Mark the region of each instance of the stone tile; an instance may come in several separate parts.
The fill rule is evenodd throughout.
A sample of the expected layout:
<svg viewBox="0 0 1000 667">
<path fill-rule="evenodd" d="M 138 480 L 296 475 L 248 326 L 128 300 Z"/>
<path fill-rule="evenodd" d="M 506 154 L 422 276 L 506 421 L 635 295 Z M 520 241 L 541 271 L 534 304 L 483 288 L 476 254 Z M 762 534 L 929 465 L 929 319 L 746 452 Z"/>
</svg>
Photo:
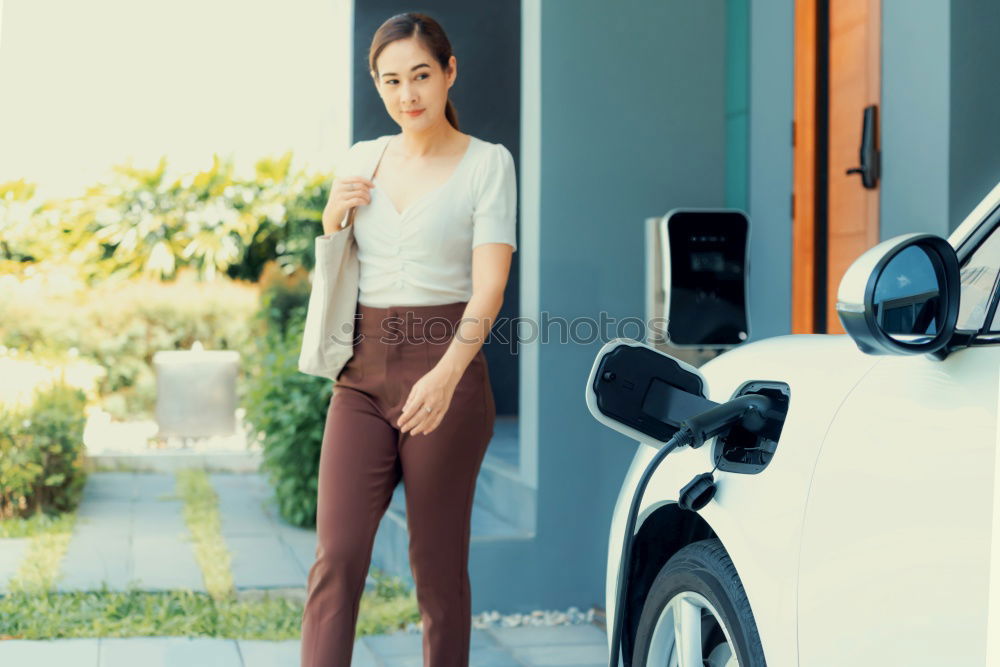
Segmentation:
<svg viewBox="0 0 1000 667">
<path fill-rule="evenodd" d="M 502 647 L 496 639 L 486 631 L 474 628 L 470 632 L 470 650 Z"/>
<path fill-rule="evenodd" d="M 173 498 L 177 496 L 177 485 L 176 476 L 172 473 L 150 472 L 134 472 L 136 491 L 135 499 L 163 500 L 167 497 Z"/>
<path fill-rule="evenodd" d="M 219 499 L 219 508 L 222 519 L 221 529 L 224 536 L 237 535 L 273 535 L 276 528 L 263 505 L 264 499 L 271 491 L 261 489 L 258 475 L 213 474 L 209 477 Z"/>
<path fill-rule="evenodd" d="M 275 518 L 275 513 L 266 506 L 272 503 L 272 489 L 262 474 L 232 474 L 216 473 L 209 476 L 219 499 L 222 534 L 231 553 L 234 582 L 238 588 L 304 587 L 315 556 L 315 532 L 297 528 Z"/>
<path fill-rule="evenodd" d="M 145 590 L 162 590 L 183 588 L 198 591 L 206 591 L 201 570 L 195 558 L 191 541 L 182 541 L 171 535 L 156 536 L 146 535 L 135 535 L 132 541 L 133 565 L 133 576 L 140 582 L 139 586 Z"/>
<path fill-rule="evenodd" d="M 261 537 L 249 536 L 228 536 L 225 540 L 231 554 L 231 563 L 234 585 L 239 588 L 301 587 L 306 585 L 306 579 L 294 555 L 287 546 L 276 534 Z"/>
<path fill-rule="evenodd" d="M 175 502 L 137 501 L 132 506 L 132 531 L 134 536 L 169 536 L 177 540 L 188 539 L 189 531 L 183 516 L 183 507 L 181 503 Z"/>
<path fill-rule="evenodd" d="M 132 528 L 132 510 L 130 501 L 97 500 L 91 501 L 83 500 L 78 509 L 76 522 L 74 528 L 74 536 L 78 533 L 82 534 L 115 535 L 126 535 L 130 533 Z"/>
<path fill-rule="evenodd" d="M 501 645 L 512 646 L 584 645 L 589 644 L 607 645 L 607 635 L 601 630 L 592 624 L 570 624 L 572 625 L 542 626 L 494 627 L 487 630 Z"/>
<path fill-rule="evenodd" d="M 469 667 L 523 667 L 523 663 L 520 662 L 508 652 L 500 648 L 494 647 L 475 648 L 470 646 Z M 383 664 L 387 667 L 424 667 L 422 648 L 416 654 L 392 656 L 383 659 Z"/>
<path fill-rule="evenodd" d="M 113 638 L 100 640 L 100 667 L 184 667 L 242 667 L 239 652 L 236 641 L 205 638 L 165 637 L 153 638 Z"/>
<path fill-rule="evenodd" d="M 98 661 L 100 640 L 87 638 L 74 638 L 55 640 L 8 640 L 0 641 L 0 665 L 29 665 L 36 667 L 71 665 L 75 667 L 97 667 Z"/>
<path fill-rule="evenodd" d="M 243 667 L 300 667 L 300 640 L 273 641 L 259 640 L 238 640 L 237 642 L 242 660 Z"/>
<path fill-rule="evenodd" d="M 103 535 L 75 530 L 61 565 L 60 575 L 55 585 L 58 591 L 81 590 L 99 590 L 105 583 L 110 590 L 125 590 L 132 573 L 132 557 L 131 540 L 127 534 L 113 535 Z"/>
<path fill-rule="evenodd" d="M 301 645 L 299 640 L 273 641 L 251 640 L 239 640 L 238 643 L 242 658 L 244 667 L 299 667 L 301 658 Z M 355 643 L 352 653 L 351 667 L 382 667 L 382 663 L 377 661 L 371 651 L 365 643 L 364 638 L 359 638 Z"/>
<path fill-rule="evenodd" d="M 278 534 L 291 552 L 303 574 L 307 575 L 315 561 L 316 555 L 317 540 L 315 531 L 308 531 L 300 529 L 281 529 Z"/>
<path fill-rule="evenodd" d="M 383 664 L 386 667 L 423 667 L 423 659 L 421 654 L 416 655 L 388 657 L 383 659 Z"/>
<path fill-rule="evenodd" d="M 421 633 L 396 632 L 382 635 L 371 635 L 364 637 L 378 657 L 384 661 L 387 666 L 406 665 L 422 666 L 423 637 Z M 479 655 L 483 664 L 498 665 L 517 664 L 497 643 L 493 637 L 481 630 L 472 629 L 470 636 L 470 660 L 473 655 Z M 496 661 L 505 656 L 506 662 Z"/>
<path fill-rule="evenodd" d="M 384 667 L 384 663 L 378 660 L 367 642 L 367 637 L 357 638 L 353 648 L 352 655 L 351 667 Z"/>
<path fill-rule="evenodd" d="M 261 537 L 277 535 L 277 531 L 267 519 L 258 513 L 248 509 L 244 506 L 224 506 L 220 505 L 219 510 L 221 518 L 221 533 L 225 539 L 232 537 Z"/>
<path fill-rule="evenodd" d="M 365 636 L 366 641 L 377 657 L 385 659 L 396 657 L 405 657 L 422 654 L 422 634 L 398 632 L 390 634 Z"/>
<path fill-rule="evenodd" d="M 592 645 L 587 646 L 559 645 L 557 646 L 527 646 L 511 649 L 513 656 L 523 664 L 529 667 L 605 667 L 609 661 L 607 646 Z"/>
<path fill-rule="evenodd" d="M 0 540 L 0 592 L 7 591 L 10 580 L 16 574 L 25 555 L 31 538 L 4 538 Z"/>
<path fill-rule="evenodd" d="M 96 500 L 129 501 L 136 497 L 137 487 L 134 472 L 95 472 L 89 474 L 82 496 L 81 501 Z"/>
<path fill-rule="evenodd" d="M 523 663 L 520 662 L 508 652 L 500 648 L 471 648 L 470 653 L 470 667 L 522 667 Z"/>
</svg>

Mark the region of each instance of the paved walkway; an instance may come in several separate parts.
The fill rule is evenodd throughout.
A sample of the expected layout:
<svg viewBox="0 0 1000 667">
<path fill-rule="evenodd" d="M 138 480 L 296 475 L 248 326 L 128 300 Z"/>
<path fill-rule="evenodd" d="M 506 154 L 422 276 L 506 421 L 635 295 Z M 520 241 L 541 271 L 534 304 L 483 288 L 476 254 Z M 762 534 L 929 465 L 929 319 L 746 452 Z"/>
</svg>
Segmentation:
<svg viewBox="0 0 1000 667">
<path fill-rule="evenodd" d="M 158 473 L 107 472 L 90 474 L 56 590 L 97 590 L 103 584 L 112 590 L 124 590 L 130 583 L 142 590 L 190 589 L 204 592 L 204 585 L 182 514 L 182 502 L 174 497 L 176 480 L 174 474 Z M 315 556 L 315 532 L 290 526 L 278 516 L 267 481 L 261 474 L 214 473 L 208 477 L 219 498 L 222 534 L 231 553 L 234 584 L 238 591 L 288 589 L 304 597 L 306 576 Z M 67 639 L 48 641 L 0 640 L 0 664 L 129 666 L 164 667 L 298 665 L 300 643 L 296 640 L 282 642 L 168 637 L 156 638 Z M 607 664 L 606 632 L 588 623 L 564 626 L 473 629 L 470 660 L 473 667 L 558 665 L 580 667 Z M 403 632 L 359 638 L 352 665 L 368 667 L 422 666 L 421 634 Z M 0 539 L 0 593 L 5 589 L 25 553 L 27 539 Z"/>
<path fill-rule="evenodd" d="M 175 478 L 172 474 L 99 473 L 89 476 L 77 514 L 77 520 L 56 586 L 57 591 L 100 589 L 103 582 L 112 590 L 125 590 L 131 581 L 139 588 L 152 591 L 184 588 L 205 593 L 201 572 L 195 557 L 182 514 L 183 503 L 175 496 Z"/>
<path fill-rule="evenodd" d="M 31 664 L 37 667 L 68 665 L 83 667 L 203 667 L 299 667 L 299 641 L 260 641 L 165 637 L 161 638 L 101 639 L 67 639 L 48 641 L 9 640 L 0 642 L 0 664 Z M 594 667 L 607 665 L 606 635 L 592 624 L 544 627 L 498 628 L 473 631 L 470 646 L 470 667 Z M 421 636 L 412 632 L 361 637 L 357 640 L 351 667 L 422 667 Z"/>
</svg>

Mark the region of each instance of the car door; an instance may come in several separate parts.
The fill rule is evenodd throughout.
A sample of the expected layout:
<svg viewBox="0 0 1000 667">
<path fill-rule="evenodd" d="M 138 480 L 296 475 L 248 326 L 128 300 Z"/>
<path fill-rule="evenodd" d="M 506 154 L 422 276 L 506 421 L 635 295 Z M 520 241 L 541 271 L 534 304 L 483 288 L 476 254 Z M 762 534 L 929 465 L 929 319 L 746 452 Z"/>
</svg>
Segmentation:
<svg viewBox="0 0 1000 667">
<path fill-rule="evenodd" d="M 996 313 L 996 285 L 1000 264 L 1000 236 L 993 213 L 975 235 L 980 241 L 964 255 L 958 328 L 976 334 L 971 346 L 955 351 L 942 361 L 925 356 L 887 356 L 879 360 L 844 399 L 826 435 L 812 477 L 801 542 L 797 616 L 800 665 L 985 665 L 986 651 L 1000 355 L 1000 313 Z"/>
</svg>

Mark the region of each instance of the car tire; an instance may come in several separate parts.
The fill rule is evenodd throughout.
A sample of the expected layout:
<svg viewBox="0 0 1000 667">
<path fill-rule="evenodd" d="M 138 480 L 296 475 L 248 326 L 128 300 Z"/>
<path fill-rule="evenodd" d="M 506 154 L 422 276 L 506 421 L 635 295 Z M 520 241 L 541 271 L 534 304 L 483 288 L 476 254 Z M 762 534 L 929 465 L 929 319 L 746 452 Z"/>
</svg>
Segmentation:
<svg viewBox="0 0 1000 667">
<path fill-rule="evenodd" d="M 716 667 L 765 667 L 764 653 L 749 602 L 731 559 L 718 538 L 693 543 L 681 549 L 665 563 L 651 585 L 641 613 L 635 638 L 632 665 L 636 667 L 651 665 L 674 667 L 678 664 L 678 654 L 686 646 L 701 653 L 700 659 L 686 663 Z M 689 641 L 676 642 L 675 638 L 678 634 Z"/>
</svg>

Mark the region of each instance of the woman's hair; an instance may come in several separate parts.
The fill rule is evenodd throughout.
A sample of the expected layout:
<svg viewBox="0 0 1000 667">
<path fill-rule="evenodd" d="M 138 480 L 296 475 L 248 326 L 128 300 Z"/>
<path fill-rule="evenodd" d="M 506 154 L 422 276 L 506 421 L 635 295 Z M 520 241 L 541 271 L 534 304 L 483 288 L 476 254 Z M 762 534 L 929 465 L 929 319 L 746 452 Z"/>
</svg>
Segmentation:
<svg viewBox="0 0 1000 667">
<path fill-rule="evenodd" d="M 417 37 L 438 62 L 443 70 L 447 68 L 452 52 L 450 43 L 444 31 L 438 22 L 424 13 L 409 12 L 395 15 L 386 20 L 375 32 L 369 52 L 369 69 L 377 75 L 376 61 L 383 49 L 389 44 L 397 40 Z M 459 129 L 457 112 L 449 96 L 445 111 L 446 118 L 455 129 Z"/>
</svg>

